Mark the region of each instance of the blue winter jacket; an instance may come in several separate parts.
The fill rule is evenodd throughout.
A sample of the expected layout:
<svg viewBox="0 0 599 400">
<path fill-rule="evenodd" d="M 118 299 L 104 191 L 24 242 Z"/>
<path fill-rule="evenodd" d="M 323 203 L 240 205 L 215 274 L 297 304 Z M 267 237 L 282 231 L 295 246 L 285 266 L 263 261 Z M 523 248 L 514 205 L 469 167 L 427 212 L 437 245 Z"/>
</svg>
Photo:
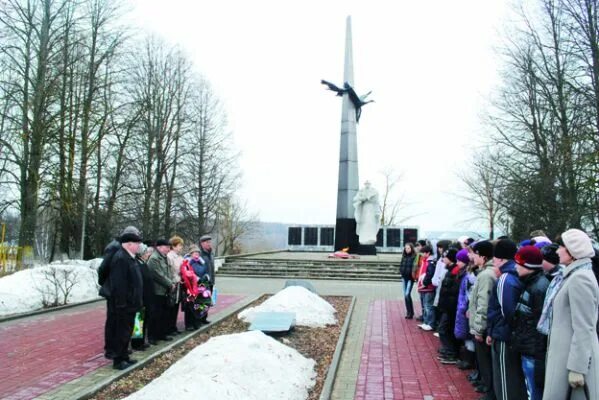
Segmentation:
<svg viewBox="0 0 599 400">
<path fill-rule="evenodd" d="M 189 258 L 188 258 L 190 266 L 193 268 L 194 272 L 199 279 L 202 279 L 208 272 L 208 267 L 205 262 L 201 262 L 203 261 L 202 259 L 196 260 L 191 257 Z"/>
<path fill-rule="evenodd" d="M 510 341 L 515 311 L 517 303 L 523 289 L 522 283 L 519 279 L 515 266 L 515 262 L 511 260 L 500 267 L 501 275 L 495 283 L 490 297 L 487 316 L 488 328 L 488 334 L 495 340 L 506 342 Z"/>
</svg>

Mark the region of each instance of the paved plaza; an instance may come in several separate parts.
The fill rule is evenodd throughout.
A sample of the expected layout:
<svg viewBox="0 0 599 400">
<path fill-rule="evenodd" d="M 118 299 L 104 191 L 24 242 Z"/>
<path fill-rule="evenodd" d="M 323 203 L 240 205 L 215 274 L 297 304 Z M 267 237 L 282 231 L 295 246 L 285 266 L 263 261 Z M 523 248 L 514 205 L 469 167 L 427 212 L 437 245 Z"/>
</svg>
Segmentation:
<svg viewBox="0 0 599 400">
<path fill-rule="evenodd" d="M 475 399 L 479 397 L 466 380 L 466 372 L 458 370 L 455 366 L 443 366 L 436 359 L 437 339 L 429 332 L 424 332 L 417 328 L 415 320 L 405 320 L 401 282 L 346 281 L 310 281 L 319 294 L 357 296 L 331 399 L 335 400 L 366 399 Z M 50 313 L 0 323 L 0 357 L 3 361 L 0 370 L 0 398 L 7 399 L 72 399 L 84 389 L 116 373 L 102 356 L 105 302 L 99 302 Z M 224 315 L 245 301 L 263 293 L 275 293 L 284 287 L 286 279 L 265 279 L 222 277 L 216 279 L 219 290 L 219 304 L 213 312 L 213 316 Z"/>
</svg>

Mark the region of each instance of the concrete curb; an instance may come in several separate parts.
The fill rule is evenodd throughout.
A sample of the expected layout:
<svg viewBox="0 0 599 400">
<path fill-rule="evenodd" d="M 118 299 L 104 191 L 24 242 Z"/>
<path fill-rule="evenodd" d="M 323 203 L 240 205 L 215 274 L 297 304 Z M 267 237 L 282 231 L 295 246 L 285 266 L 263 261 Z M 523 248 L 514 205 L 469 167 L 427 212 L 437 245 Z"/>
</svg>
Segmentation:
<svg viewBox="0 0 599 400">
<path fill-rule="evenodd" d="M 0 323 L 32 316 L 59 311 L 66 309 L 97 302 L 101 301 L 105 301 L 105 299 L 99 296 L 98 298 L 82 302 L 74 303 L 69 304 L 61 306 L 42 309 L 30 312 L 14 314 L 0 318 Z"/>
<path fill-rule="evenodd" d="M 352 300 L 341 331 L 333 357 L 332 361 L 327 372 L 327 374 L 319 400 L 329 400 L 332 394 L 334 384 L 336 375 L 338 369 L 350 322 L 356 300 L 356 296 L 352 296 Z"/>
<path fill-rule="evenodd" d="M 223 320 L 236 313 L 262 296 L 262 295 L 252 296 L 240 303 L 236 303 L 231 311 L 213 320 L 210 324 L 206 325 L 195 331 L 183 335 L 159 351 L 150 355 L 145 359 L 141 360 L 132 367 L 126 370 L 118 372 L 116 375 L 112 376 L 97 384 L 88 388 L 86 392 L 77 396 L 75 400 L 85 400 L 90 398 L 114 382 L 128 375 L 134 371 L 143 367 L 161 355 L 182 344 L 192 337 L 197 335 L 209 329 Z"/>
</svg>

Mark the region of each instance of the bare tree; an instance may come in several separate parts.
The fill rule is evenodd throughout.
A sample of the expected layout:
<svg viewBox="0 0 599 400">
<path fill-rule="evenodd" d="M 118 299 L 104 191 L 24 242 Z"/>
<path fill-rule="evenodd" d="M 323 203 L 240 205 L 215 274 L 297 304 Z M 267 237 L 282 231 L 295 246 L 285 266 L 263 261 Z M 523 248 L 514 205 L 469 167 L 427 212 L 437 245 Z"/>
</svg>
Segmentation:
<svg viewBox="0 0 599 400">
<path fill-rule="evenodd" d="M 383 178 L 384 184 L 384 188 L 381 199 L 382 201 L 380 208 L 381 214 L 381 218 L 380 222 L 382 226 L 389 226 L 403 222 L 398 219 L 399 212 L 405 205 L 404 196 L 396 191 L 397 185 L 402 181 L 402 174 L 396 172 L 393 168 L 388 166 L 381 171 L 380 172 Z"/>
<path fill-rule="evenodd" d="M 473 207 L 485 220 L 489 229 L 489 238 L 494 239 L 497 223 L 500 216 L 504 210 L 498 200 L 501 196 L 503 185 L 501 173 L 493 168 L 496 164 L 496 158 L 487 149 L 478 154 L 466 172 L 461 173 L 457 176 L 465 186 L 467 195 L 458 195 L 458 196 L 471 203 Z"/>
<path fill-rule="evenodd" d="M 250 213 L 246 204 L 242 204 L 234 196 L 229 196 L 221 200 L 217 220 L 217 227 L 219 255 L 223 255 L 238 254 L 242 252 L 242 246 L 240 242 L 242 238 L 252 234 L 257 229 L 257 215 Z"/>
</svg>

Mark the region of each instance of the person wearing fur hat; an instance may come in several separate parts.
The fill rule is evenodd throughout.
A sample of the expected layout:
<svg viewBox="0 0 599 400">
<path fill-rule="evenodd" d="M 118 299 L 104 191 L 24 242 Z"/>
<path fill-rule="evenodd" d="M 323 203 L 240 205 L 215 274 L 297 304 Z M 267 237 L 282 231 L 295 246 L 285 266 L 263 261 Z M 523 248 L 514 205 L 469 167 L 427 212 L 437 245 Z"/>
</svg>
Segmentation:
<svg viewBox="0 0 599 400">
<path fill-rule="evenodd" d="M 477 387 L 477 392 L 486 393 L 486 397 L 490 400 L 495 399 L 493 384 L 493 371 L 491 349 L 486 343 L 487 332 L 487 314 L 490 296 L 494 285 L 497 280 L 497 275 L 493 266 L 493 244 L 489 241 L 479 241 L 473 247 L 473 262 L 480 270 L 475 283 L 472 289 L 469 306 L 469 325 L 470 333 L 474 336 L 475 348 L 477 363 L 480 373 L 480 383 Z"/>
<path fill-rule="evenodd" d="M 599 302 L 599 287 L 592 270 L 591 258 L 595 255 L 591 240 L 585 232 L 577 229 L 570 229 L 563 233 L 558 241 L 559 247 L 557 251 L 561 264 L 565 266 L 563 275 L 557 275 L 552 282 L 557 288 L 547 296 L 539 323 L 539 328 L 544 320 L 549 320 L 549 345 L 546 364 L 545 385 L 543 395 L 543 399 L 584 399 L 586 389 L 590 400 L 599 398 L 599 343 L 596 332 Z M 568 397 L 570 387 L 572 392 Z"/>
<path fill-rule="evenodd" d="M 519 279 L 515 266 L 514 257 L 517 251 L 516 243 L 508 239 L 498 240 L 495 245 L 493 255 L 493 266 L 499 270 L 500 275 L 492 290 L 489 302 L 487 319 L 488 329 L 487 344 L 492 346 L 493 376 L 493 387 L 496 397 L 500 400 L 516 400 L 528 398 L 524 375 L 522 370 L 520 354 L 514 349 L 511 342 L 513 321 L 516 309 L 517 302 L 524 286 Z"/>
<path fill-rule="evenodd" d="M 537 247 L 530 245 L 519 248 L 515 256 L 516 269 L 523 286 L 522 292 L 518 300 L 514 317 L 512 337 L 513 346 L 521 355 L 522 368 L 529 395 L 531 400 L 541 400 L 544 382 L 546 348 L 547 346 L 546 336 L 537 331 L 536 327 L 540 318 L 549 281 L 543 273 L 543 255 Z"/>
</svg>

